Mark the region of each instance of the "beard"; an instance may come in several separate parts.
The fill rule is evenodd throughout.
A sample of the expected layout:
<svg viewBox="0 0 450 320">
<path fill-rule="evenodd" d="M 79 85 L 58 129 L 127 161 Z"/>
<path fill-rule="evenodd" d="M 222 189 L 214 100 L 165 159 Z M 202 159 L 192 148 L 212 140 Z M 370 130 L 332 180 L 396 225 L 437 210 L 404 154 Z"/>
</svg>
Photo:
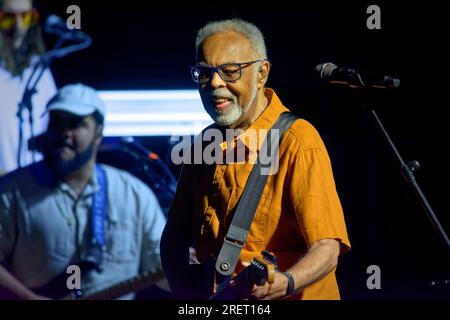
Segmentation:
<svg viewBox="0 0 450 320">
<path fill-rule="evenodd" d="M 245 106 L 241 106 L 237 101 L 237 97 L 226 88 L 218 88 L 211 91 L 206 94 L 202 99 L 205 109 L 207 112 L 217 125 L 222 126 L 229 126 L 236 122 L 241 116 L 249 110 L 255 99 L 257 94 L 257 88 L 255 84 L 249 103 Z M 213 104 L 212 100 L 218 97 L 231 99 L 231 105 L 224 110 L 217 110 Z"/>
<path fill-rule="evenodd" d="M 95 151 L 95 138 L 85 150 L 81 152 L 77 152 L 74 158 L 70 160 L 63 160 L 58 150 L 62 147 L 66 146 L 74 150 L 72 147 L 64 143 L 60 143 L 50 147 L 51 144 L 47 144 L 44 149 L 44 158 L 45 160 L 53 170 L 55 170 L 58 175 L 63 176 L 74 172 L 82 168 L 92 157 Z"/>
</svg>

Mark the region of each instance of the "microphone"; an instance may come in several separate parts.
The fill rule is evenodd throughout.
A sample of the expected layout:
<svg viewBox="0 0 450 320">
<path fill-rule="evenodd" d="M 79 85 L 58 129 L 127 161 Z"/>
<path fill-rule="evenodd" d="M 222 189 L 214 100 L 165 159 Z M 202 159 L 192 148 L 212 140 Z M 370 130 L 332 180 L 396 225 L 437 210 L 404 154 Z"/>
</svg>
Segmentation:
<svg viewBox="0 0 450 320">
<path fill-rule="evenodd" d="M 320 78 L 327 83 L 333 84 L 346 85 L 353 89 L 372 88 L 380 89 L 393 88 L 398 88 L 400 85 L 400 80 L 388 75 L 384 76 L 383 81 L 376 82 L 374 81 L 363 80 L 361 76 L 355 69 L 351 69 L 337 66 L 330 62 L 319 64 L 315 67 L 316 71 L 320 73 Z"/>
<path fill-rule="evenodd" d="M 86 37 L 85 33 L 77 29 L 72 30 L 68 28 L 66 23 L 63 19 L 56 15 L 52 15 L 54 14 L 48 16 L 44 24 L 44 31 L 50 34 L 55 34 L 63 38 L 67 39 L 84 40 Z"/>
</svg>

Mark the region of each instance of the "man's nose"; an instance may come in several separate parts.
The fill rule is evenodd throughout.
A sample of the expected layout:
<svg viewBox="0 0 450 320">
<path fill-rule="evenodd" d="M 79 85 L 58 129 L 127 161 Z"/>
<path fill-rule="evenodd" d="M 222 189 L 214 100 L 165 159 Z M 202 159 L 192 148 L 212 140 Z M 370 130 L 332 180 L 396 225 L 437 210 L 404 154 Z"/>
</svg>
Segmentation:
<svg viewBox="0 0 450 320">
<path fill-rule="evenodd" d="M 226 87 L 226 83 L 220 76 L 218 72 L 219 71 L 215 71 L 214 73 L 213 71 L 212 77 L 210 83 L 211 87 L 215 89 L 216 88 Z"/>
<path fill-rule="evenodd" d="M 53 136 L 57 137 L 60 139 L 65 139 L 70 138 L 73 136 L 74 132 L 73 133 L 74 129 L 69 126 L 67 126 L 59 124 L 59 125 L 50 126 L 49 129 Z"/>
<path fill-rule="evenodd" d="M 74 135 L 75 128 L 69 127 L 64 127 L 62 130 L 62 135 L 65 139 L 69 138 L 71 139 Z"/>
<path fill-rule="evenodd" d="M 21 14 L 17 14 L 16 17 L 16 25 L 15 25 L 17 30 L 23 30 L 25 29 L 24 20 Z"/>
</svg>

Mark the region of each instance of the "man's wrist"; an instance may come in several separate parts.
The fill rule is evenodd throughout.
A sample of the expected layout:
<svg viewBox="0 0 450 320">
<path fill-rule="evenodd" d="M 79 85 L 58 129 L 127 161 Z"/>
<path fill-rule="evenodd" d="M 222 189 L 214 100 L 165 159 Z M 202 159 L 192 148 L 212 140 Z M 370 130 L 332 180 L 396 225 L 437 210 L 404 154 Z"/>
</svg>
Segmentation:
<svg viewBox="0 0 450 320">
<path fill-rule="evenodd" d="M 281 272 L 287 277 L 288 281 L 288 285 L 286 291 L 286 296 L 289 296 L 293 294 L 295 290 L 295 284 L 294 280 L 292 276 L 289 272 Z"/>
</svg>

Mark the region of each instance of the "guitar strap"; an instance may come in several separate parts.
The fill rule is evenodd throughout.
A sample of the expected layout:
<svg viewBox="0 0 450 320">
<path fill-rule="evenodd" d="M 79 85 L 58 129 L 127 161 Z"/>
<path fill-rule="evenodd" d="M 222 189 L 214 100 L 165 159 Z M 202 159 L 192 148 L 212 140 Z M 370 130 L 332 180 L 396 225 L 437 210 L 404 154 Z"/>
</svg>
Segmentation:
<svg viewBox="0 0 450 320">
<path fill-rule="evenodd" d="M 94 268 L 100 272 L 103 259 L 103 252 L 105 245 L 105 222 L 107 214 L 107 184 L 105 171 L 98 163 L 95 168 L 97 179 L 99 186 L 99 190 L 93 194 L 92 207 L 90 226 L 91 236 L 88 242 L 86 255 L 82 262 L 80 267 L 89 270 Z"/>
<path fill-rule="evenodd" d="M 248 233 L 255 214 L 274 159 L 274 155 L 276 155 L 276 161 L 278 161 L 279 144 L 284 133 L 292 124 L 298 118 L 290 112 L 284 112 L 279 117 L 267 134 L 257 159 L 249 176 L 244 190 L 229 228 L 216 262 L 215 268 L 217 272 L 217 277 L 216 282 L 220 288 L 228 283 L 231 275 L 235 270 L 241 250 L 245 244 Z M 268 156 L 272 158 L 270 162 L 263 158 Z"/>
</svg>

